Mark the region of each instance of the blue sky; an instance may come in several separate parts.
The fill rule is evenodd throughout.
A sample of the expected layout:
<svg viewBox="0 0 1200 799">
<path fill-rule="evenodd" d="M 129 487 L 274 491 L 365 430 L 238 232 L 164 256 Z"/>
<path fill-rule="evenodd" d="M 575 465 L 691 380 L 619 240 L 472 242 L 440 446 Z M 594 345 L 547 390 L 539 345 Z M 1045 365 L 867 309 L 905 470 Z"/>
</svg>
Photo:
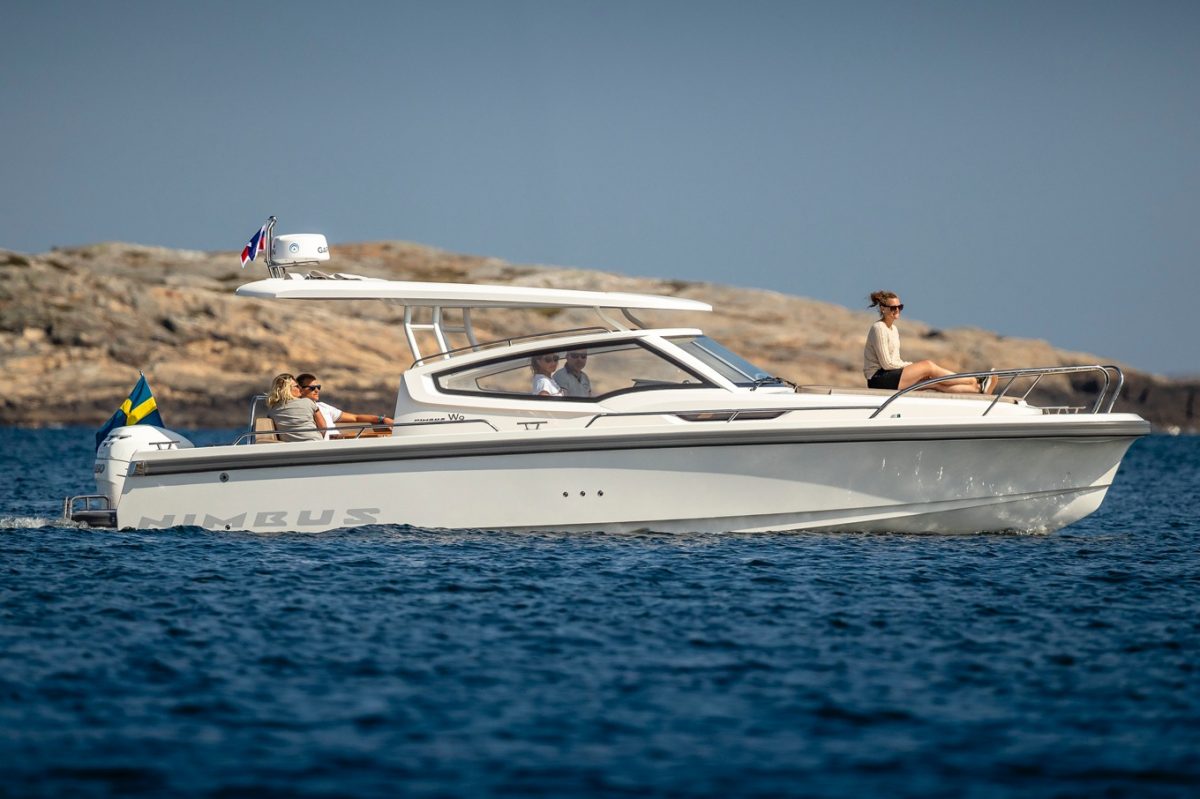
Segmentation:
<svg viewBox="0 0 1200 799">
<path fill-rule="evenodd" d="M 8 0 L 0 14 L 6 41 L 0 52 L 0 247 L 22 251 L 114 240 L 209 250 L 237 250 L 268 214 L 278 215 L 281 231 L 323 232 L 335 243 L 399 238 L 504 259 L 767 288 L 861 308 L 869 291 L 884 287 L 901 293 L 909 316 L 940 327 L 971 325 L 1098 354 L 1163 374 L 1200 374 L 1200 352 L 1190 319 L 1200 282 L 1200 2 L 580 2 L 571 0 L 464 2 L 102 3 Z"/>
</svg>

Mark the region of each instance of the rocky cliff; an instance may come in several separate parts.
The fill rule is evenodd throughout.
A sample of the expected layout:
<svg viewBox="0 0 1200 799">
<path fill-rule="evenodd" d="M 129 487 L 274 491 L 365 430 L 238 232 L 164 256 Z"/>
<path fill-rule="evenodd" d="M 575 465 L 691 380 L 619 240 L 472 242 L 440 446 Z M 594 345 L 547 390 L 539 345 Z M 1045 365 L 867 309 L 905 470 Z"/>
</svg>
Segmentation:
<svg viewBox="0 0 1200 799">
<path fill-rule="evenodd" d="M 380 302 L 314 303 L 257 301 L 234 296 L 236 286 L 265 275 L 259 262 L 241 271 L 235 253 L 183 251 L 126 244 L 106 243 L 30 255 L 0 250 L 0 359 L 8 382 L 0 404 L 0 425 L 98 424 L 109 417 L 144 370 L 167 424 L 178 428 L 245 425 L 250 395 L 265 390 L 276 372 L 318 372 L 330 401 L 357 412 L 391 412 L 399 374 L 412 361 L 399 327 L 404 309 Z M 715 313 L 648 319 L 670 325 L 694 325 L 776 374 L 798 383 L 861 386 L 862 341 L 875 314 L 778 293 L 703 283 L 628 277 L 594 271 L 510 264 L 496 259 L 465 256 L 405 242 L 335 245 L 330 270 L 394 279 L 511 284 L 678 295 L 712 303 Z M 1103 357 L 1057 349 L 1043 341 L 1008 338 L 973 328 L 939 330 L 908 317 L 903 321 L 904 354 L 911 359 L 928 357 L 954 369 L 1111 362 Z M 1138 412 L 1160 429 L 1198 431 L 1196 396 L 1200 381 L 1169 380 L 1126 368 L 1127 384 L 1117 409 Z M 481 339 L 592 324 L 592 319 L 563 312 L 502 312 L 475 317 Z M 1062 405 L 1088 405 L 1097 388 L 1093 378 L 1047 381 L 1037 400 Z"/>
</svg>

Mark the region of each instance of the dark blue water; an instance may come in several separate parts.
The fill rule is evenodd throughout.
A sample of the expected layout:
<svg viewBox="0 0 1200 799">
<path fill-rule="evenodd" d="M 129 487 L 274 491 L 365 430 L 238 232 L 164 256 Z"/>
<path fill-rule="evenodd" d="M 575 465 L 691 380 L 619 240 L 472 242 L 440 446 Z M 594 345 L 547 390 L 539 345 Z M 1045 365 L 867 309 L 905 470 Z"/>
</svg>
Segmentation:
<svg viewBox="0 0 1200 799">
<path fill-rule="evenodd" d="M 1156 437 L 1135 444 L 1101 512 L 1057 534 L 948 537 L 886 535 L 632 536 L 451 533 L 376 527 L 318 535 L 255 536 L 190 530 L 120 533 L 56 527 L 62 495 L 90 491 L 91 430 L 0 432 L 0 796 L 648 796 L 1139 797 L 1200 795 L 1200 505 L 1200 439 Z"/>
</svg>

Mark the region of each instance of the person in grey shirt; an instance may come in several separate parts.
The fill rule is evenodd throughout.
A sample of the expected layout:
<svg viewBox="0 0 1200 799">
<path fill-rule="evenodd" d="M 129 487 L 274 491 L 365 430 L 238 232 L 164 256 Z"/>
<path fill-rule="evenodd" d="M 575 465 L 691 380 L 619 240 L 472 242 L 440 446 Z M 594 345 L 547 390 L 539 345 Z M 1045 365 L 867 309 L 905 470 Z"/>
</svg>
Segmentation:
<svg viewBox="0 0 1200 799">
<path fill-rule="evenodd" d="M 324 439 L 325 421 L 316 403 L 311 399 L 301 396 L 301 392 L 294 376 L 286 372 L 275 377 L 267 399 L 267 414 L 274 424 L 280 440 L 287 442 L 306 441 L 320 441 Z"/>
<path fill-rule="evenodd" d="M 565 365 L 553 374 L 553 380 L 563 389 L 566 396 L 588 398 L 592 396 L 592 389 L 589 377 L 583 370 L 587 362 L 588 355 L 586 351 L 577 350 L 567 352 Z"/>
</svg>

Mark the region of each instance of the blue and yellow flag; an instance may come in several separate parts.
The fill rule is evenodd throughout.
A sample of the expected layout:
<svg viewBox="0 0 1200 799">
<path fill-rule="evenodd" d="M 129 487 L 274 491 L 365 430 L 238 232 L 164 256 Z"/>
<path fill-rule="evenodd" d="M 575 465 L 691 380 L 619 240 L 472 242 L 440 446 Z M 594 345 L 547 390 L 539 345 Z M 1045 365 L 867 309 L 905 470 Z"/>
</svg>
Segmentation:
<svg viewBox="0 0 1200 799">
<path fill-rule="evenodd" d="M 110 431 L 118 427 L 145 423 L 161 427 L 165 426 L 157 408 L 156 401 L 143 373 L 129 396 L 114 414 L 96 434 L 96 450 Z"/>
</svg>

